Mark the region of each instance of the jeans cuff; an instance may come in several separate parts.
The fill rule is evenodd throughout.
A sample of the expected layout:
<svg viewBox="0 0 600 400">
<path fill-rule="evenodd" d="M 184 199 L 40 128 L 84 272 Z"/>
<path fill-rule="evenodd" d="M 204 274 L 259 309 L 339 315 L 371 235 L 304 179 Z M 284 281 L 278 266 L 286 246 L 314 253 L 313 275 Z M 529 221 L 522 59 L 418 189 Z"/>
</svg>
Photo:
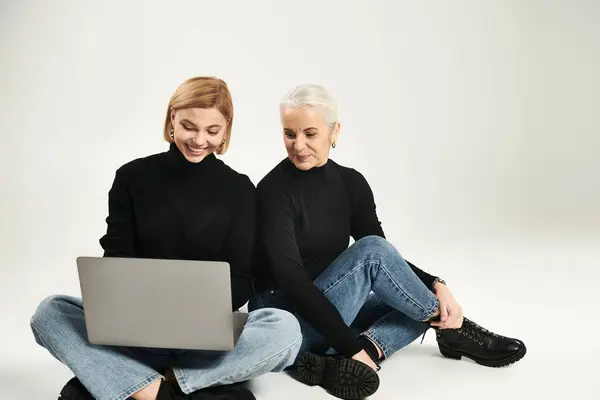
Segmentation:
<svg viewBox="0 0 600 400">
<path fill-rule="evenodd" d="M 367 330 L 360 335 L 363 336 L 369 339 L 377 345 L 381 350 L 383 354 L 383 356 L 382 360 L 387 358 L 387 354 L 388 350 L 386 345 L 380 340 L 375 336 L 372 330 Z M 374 360 L 376 362 L 380 360 Z"/>
<path fill-rule="evenodd" d="M 172 368 L 173 374 L 175 377 L 180 388 L 183 392 L 183 393 L 188 394 L 192 392 L 188 386 L 187 385 L 183 372 L 178 368 L 173 366 Z"/>
<path fill-rule="evenodd" d="M 120 394 L 115 400 L 125 400 L 129 398 L 133 394 L 143 389 L 153 382 L 158 379 L 165 379 L 162 375 L 157 372 L 156 372 L 149 375 L 138 383 L 127 389 Z"/>
<path fill-rule="evenodd" d="M 433 318 L 433 317 L 439 309 L 439 302 L 436 298 L 432 307 L 428 310 L 423 312 L 420 319 L 419 318 L 420 322 L 427 322 Z"/>
</svg>

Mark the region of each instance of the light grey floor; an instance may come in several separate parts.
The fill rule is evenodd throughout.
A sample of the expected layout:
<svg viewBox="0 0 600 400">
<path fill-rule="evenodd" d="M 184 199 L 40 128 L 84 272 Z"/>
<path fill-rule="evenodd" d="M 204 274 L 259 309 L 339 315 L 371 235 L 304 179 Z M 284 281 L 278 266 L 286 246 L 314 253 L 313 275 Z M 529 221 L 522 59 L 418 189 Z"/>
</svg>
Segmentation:
<svg viewBox="0 0 600 400">
<path fill-rule="evenodd" d="M 473 245 L 463 241 L 447 242 L 436 249 L 414 248 L 412 258 L 422 265 L 435 265 L 427 269 L 443 274 L 470 317 L 484 326 L 503 334 L 516 336 L 524 340 L 528 347 L 528 354 L 522 361 L 508 368 L 496 369 L 482 367 L 469 361 L 455 361 L 442 358 L 437 350 L 433 332 L 429 332 L 423 344 L 416 343 L 401 351 L 383 364 L 380 389 L 372 399 L 506 399 L 525 398 L 534 399 L 595 398 L 600 346 L 596 338 L 598 334 L 598 285 L 600 281 L 598 241 L 583 237 L 570 239 L 522 239 L 509 242 L 502 238 Z M 70 273 L 60 278 L 43 265 L 30 263 L 2 274 L 0 301 L 2 305 L 2 334 L 0 358 L 0 399 L 55 399 L 61 387 L 71 376 L 70 372 L 34 344 L 28 325 L 29 316 L 39 299 L 54 291 L 77 293 L 76 277 Z M 309 388 L 294 381 L 286 375 L 272 373 L 255 380 L 253 386 L 258 400 L 293 399 L 334 399 L 319 388 Z"/>
</svg>

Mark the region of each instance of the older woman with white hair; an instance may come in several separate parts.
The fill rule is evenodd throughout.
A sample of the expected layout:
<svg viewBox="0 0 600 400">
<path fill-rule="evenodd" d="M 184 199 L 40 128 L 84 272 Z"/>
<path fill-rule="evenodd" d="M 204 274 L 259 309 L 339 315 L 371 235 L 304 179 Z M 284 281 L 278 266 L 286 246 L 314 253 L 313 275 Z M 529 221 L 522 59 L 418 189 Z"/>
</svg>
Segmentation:
<svg viewBox="0 0 600 400">
<path fill-rule="evenodd" d="M 373 193 L 366 179 L 358 171 L 338 164 L 329 158 L 330 149 L 335 148 L 341 132 L 336 103 L 326 89 L 317 85 L 301 85 L 287 94 L 280 105 L 284 142 L 289 156 L 279 163 L 257 186 L 259 246 L 255 286 L 258 292 L 250 301 L 249 308 L 276 307 L 293 312 L 299 320 L 303 331 L 303 344 L 296 363 L 299 380 L 310 385 L 320 385 L 335 396 L 348 399 L 368 396 L 377 390 L 379 362 L 412 342 L 431 327 L 435 329 L 438 346 L 444 356 L 456 359 L 465 356 L 482 365 L 495 367 L 506 366 L 519 360 L 526 354 L 526 348 L 522 341 L 494 334 L 464 317 L 462 310 L 443 280 L 424 271 L 407 261 L 386 238 L 377 215 Z M 350 236 L 356 242 L 348 247 Z"/>
</svg>

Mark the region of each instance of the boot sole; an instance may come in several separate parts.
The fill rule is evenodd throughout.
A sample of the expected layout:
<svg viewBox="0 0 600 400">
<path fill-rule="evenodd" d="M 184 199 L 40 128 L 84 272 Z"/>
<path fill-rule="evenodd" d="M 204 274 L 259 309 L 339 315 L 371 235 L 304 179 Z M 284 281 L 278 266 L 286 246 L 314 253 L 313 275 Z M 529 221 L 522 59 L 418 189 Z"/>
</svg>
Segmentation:
<svg viewBox="0 0 600 400">
<path fill-rule="evenodd" d="M 299 357 L 296 370 L 298 380 L 303 383 L 312 386 L 318 385 L 334 396 L 346 400 L 357 400 L 374 394 L 378 389 L 380 382 L 377 373 L 364 363 L 351 359 L 335 359 L 327 357 L 323 357 L 310 353 L 304 353 Z"/>
<path fill-rule="evenodd" d="M 246 388 L 245 383 L 237 383 L 219 386 L 215 386 L 207 388 L 201 390 L 201 392 L 209 393 L 212 395 L 214 395 L 214 399 L 225 399 L 248 400 L 256 400 L 256 398 L 250 390 Z M 192 400 L 196 398 L 192 394 L 185 398 L 185 394 L 182 394 L 182 399 L 184 398 Z M 199 399 L 203 399 L 205 397 L 200 396 Z M 213 399 L 213 397 L 209 398 Z"/>
<path fill-rule="evenodd" d="M 470 359 L 479 364 L 485 366 L 497 368 L 504 367 L 517 362 L 522 359 L 525 355 L 527 351 L 525 345 L 520 351 L 513 355 L 504 359 L 498 360 L 490 360 L 482 359 L 472 355 L 447 348 L 443 346 L 438 344 L 440 351 L 444 357 L 452 359 L 460 360 L 463 356 Z"/>
<path fill-rule="evenodd" d="M 57 400 L 93 400 L 94 398 L 77 378 L 72 378 L 63 388 Z"/>
</svg>

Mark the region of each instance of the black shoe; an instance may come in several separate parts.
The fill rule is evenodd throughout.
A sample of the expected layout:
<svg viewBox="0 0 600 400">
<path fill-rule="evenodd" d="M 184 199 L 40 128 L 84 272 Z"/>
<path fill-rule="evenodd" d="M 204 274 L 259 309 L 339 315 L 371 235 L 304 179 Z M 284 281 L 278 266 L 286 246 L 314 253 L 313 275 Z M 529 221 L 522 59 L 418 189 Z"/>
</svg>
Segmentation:
<svg viewBox="0 0 600 400">
<path fill-rule="evenodd" d="M 178 387 L 165 380 L 161 380 L 159 390 L 157 396 L 157 400 L 185 400 L 190 398 L 184 394 Z"/>
<path fill-rule="evenodd" d="M 492 367 L 503 367 L 516 362 L 523 358 L 526 353 L 526 346 L 521 340 L 506 337 L 499 335 L 487 330 L 466 318 L 465 317 L 461 328 L 457 329 L 436 329 L 436 339 L 441 353 L 446 357 L 460 360 L 462 356 L 469 358 L 481 365 Z"/>
<path fill-rule="evenodd" d="M 58 400 L 94 400 L 94 398 L 81 383 L 78 378 L 74 377 L 64 386 L 60 393 Z"/>
<path fill-rule="evenodd" d="M 193 400 L 256 400 L 256 399 L 252 392 L 241 383 L 234 384 L 215 386 L 199 390 L 188 395 L 188 399 Z"/>
<path fill-rule="evenodd" d="M 362 362 L 347 358 L 321 356 L 311 353 L 304 353 L 298 359 L 296 371 L 297 379 L 303 383 L 312 386 L 319 385 L 332 395 L 342 399 L 352 400 L 359 399 L 372 395 L 377 391 L 380 382 L 377 373 L 368 366 Z"/>
</svg>

